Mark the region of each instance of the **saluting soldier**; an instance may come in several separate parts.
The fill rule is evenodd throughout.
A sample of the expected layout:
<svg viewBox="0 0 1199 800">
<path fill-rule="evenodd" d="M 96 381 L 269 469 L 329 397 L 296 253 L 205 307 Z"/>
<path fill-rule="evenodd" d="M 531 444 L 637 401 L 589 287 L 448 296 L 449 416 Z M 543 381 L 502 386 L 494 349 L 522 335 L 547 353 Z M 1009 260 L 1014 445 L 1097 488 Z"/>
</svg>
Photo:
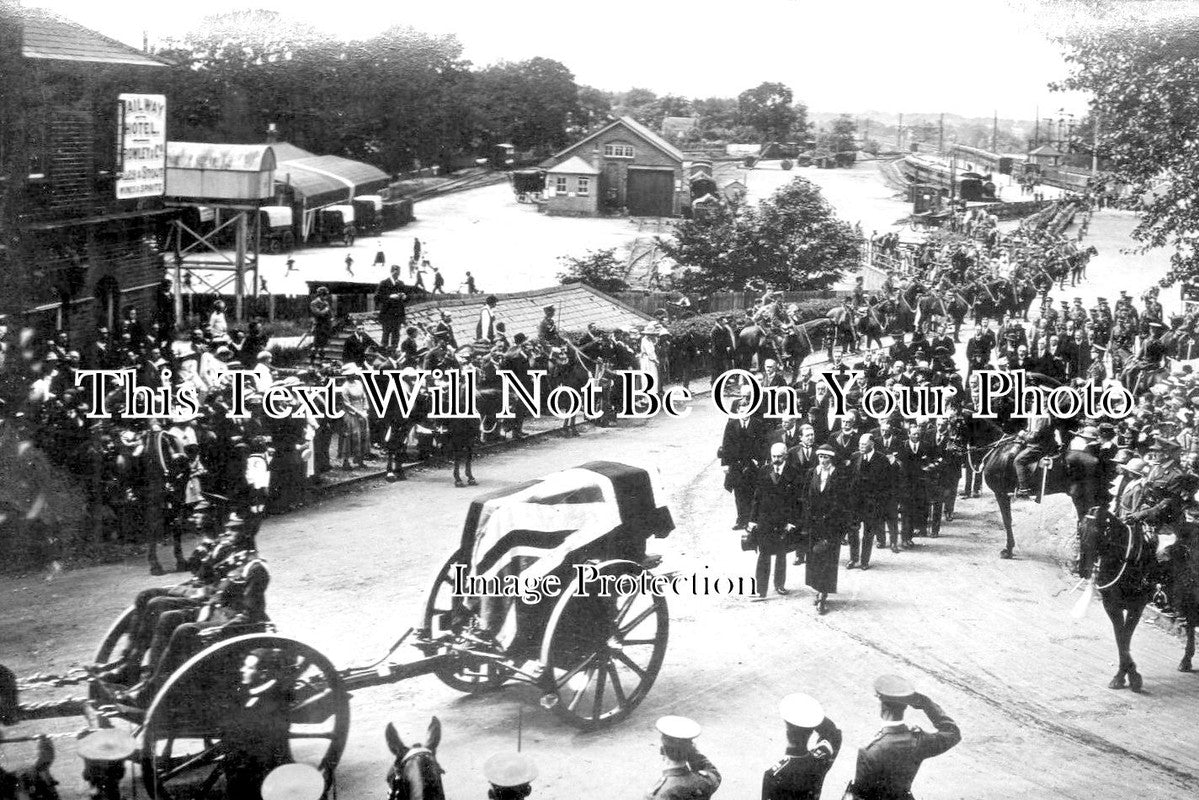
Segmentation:
<svg viewBox="0 0 1199 800">
<path fill-rule="evenodd" d="M 719 788 L 721 781 L 720 773 L 708 758 L 697 751 L 693 741 L 701 732 L 701 726 L 691 719 L 678 716 L 664 716 L 657 721 L 656 726 L 661 735 L 661 751 L 665 764 L 661 779 L 646 795 L 647 800 L 706 800 Z"/>
<path fill-rule="evenodd" d="M 874 740 L 859 750 L 855 779 L 852 784 L 853 796 L 858 800 L 912 800 L 911 786 L 924 760 L 944 753 L 960 742 L 961 734 L 957 724 L 935 703 L 925 696 L 916 692 L 910 682 L 900 676 L 884 675 L 875 680 L 874 688 L 880 702 L 883 727 Z M 904 724 L 903 717 L 907 706 L 922 710 L 937 730 L 931 734 Z"/>
<path fill-rule="evenodd" d="M 484 775 L 490 785 L 487 796 L 492 800 L 522 800 L 531 794 L 531 783 L 538 775 L 537 767 L 530 758 L 520 753 L 498 753 L 488 757 L 483 766 Z"/>
<path fill-rule="evenodd" d="M 761 800 L 819 800 L 824 780 L 841 748 L 842 734 L 832 721 L 827 718 L 820 703 L 808 695 L 796 693 L 784 698 L 780 704 L 780 712 L 786 725 L 787 746 L 784 757 L 764 773 Z"/>
</svg>

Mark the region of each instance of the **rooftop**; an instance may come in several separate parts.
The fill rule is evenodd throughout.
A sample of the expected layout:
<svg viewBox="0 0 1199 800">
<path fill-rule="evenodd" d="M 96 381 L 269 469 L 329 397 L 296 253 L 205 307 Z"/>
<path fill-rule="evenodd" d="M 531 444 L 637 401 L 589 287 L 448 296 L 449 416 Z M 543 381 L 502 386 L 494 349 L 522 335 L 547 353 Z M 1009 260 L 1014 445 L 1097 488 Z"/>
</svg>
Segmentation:
<svg viewBox="0 0 1199 800">
<path fill-rule="evenodd" d="M 167 62 L 42 9 L 19 8 L 18 13 L 23 24 L 22 55 L 27 58 L 90 63 L 124 64 L 153 67 L 167 67 Z"/>
</svg>

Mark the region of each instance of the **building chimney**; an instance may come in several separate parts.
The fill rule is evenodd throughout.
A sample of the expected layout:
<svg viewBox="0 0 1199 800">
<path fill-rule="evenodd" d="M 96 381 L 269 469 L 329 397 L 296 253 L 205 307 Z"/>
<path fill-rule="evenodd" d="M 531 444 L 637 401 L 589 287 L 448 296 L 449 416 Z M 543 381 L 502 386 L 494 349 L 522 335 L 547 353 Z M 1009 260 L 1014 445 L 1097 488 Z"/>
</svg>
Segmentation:
<svg viewBox="0 0 1199 800">
<path fill-rule="evenodd" d="M 266 134 L 266 144 L 272 144 L 278 142 L 278 135 L 276 123 L 269 123 Z"/>
</svg>

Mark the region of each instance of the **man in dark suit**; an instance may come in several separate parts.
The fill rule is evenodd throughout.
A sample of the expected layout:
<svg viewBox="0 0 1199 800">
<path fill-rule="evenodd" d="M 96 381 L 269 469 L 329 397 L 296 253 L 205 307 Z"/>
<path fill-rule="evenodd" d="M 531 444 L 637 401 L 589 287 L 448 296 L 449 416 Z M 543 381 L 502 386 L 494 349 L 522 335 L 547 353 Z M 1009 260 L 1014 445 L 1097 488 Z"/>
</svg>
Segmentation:
<svg viewBox="0 0 1199 800">
<path fill-rule="evenodd" d="M 798 443 L 789 449 L 788 458 L 791 465 L 804 481 L 812 468 L 816 466 L 816 450 L 817 446 L 815 430 L 811 424 L 799 424 L 798 431 Z"/>
<path fill-rule="evenodd" d="M 962 734 L 956 723 L 935 703 L 925 696 L 917 693 L 908 681 L 898 676 L 883 676 L 875 681 L 875 690 L 880 700 L 883 727 L 874 740 L 860 750 L 853 785 L 854 797 L 860 800 L 899 800 L 912 797 L 911 786 L 924 760 L 944 753 L 960 742 Z M 904 713 L 907 706 L 922 710 L 934 726 L 935 732 L 929 733 L 903 724 Z"/>
<path fill-rule="evenodd" d="M 841 537 L 845 526 L 847 497 L 846 470 L 835 465 L 837 451 L 829 445 L 823 445 L 816 450 L 818 464 L 808 475 L 802 510 L 803 527 L 808 539 L 805 582 L 817 592 L 815 602 L 818 613 L 825 614 L 827 595 L 836 592 Z"/>
<path fill-rule="evenodd" d="M 860 559 L 860 569 L 869 569 L 871 556 L 876 539 L 881 544 L 884 531 L 887 504 L 892 497 L 892 466 L 886 456 L 876 451 L 873 434 L 866 433 L 859 436 L 858 451 L 853 457 L 850 468 L 851 496 L 854 514 L 852 526 L 849 533 L 850 554 L 847 569 L 858 568 Z"/>
<path fill-rule="evenodd" d="M 987 369 L 989 365 L 996 346 L 996 336 L 989 326 L 989 320 L 984 320 L 967 342 L 965 353 L 969 373 L 979 369 Z"/>
<path fill-rule="evenodd" d="M 907 441 L 897 451 L 896 456 L 903 482 L 904 490 L 900 496 L 899 506 L 902 513 L 902 546 L 907 549 L 913 546 L 912 536 L 917 535 L 924 536 L 927 532 L 929 508 L 929 490 L 926 469 L 930 463 L 931 452 L 929 446 L 924 442 L 921 426 L 913 421 L 908 427 Z"/>
<path fill-rule="evenodd" d="M 382 327 L 382 348 L 388 352 L 399 344 L 401 327 L 406 323 L 406 310 L 405 305 L 408 289 L 400 279 L 400 267 L 393 264 L 389 277 L 380 282 L 375 293 L 375 301 Z"/>
<path fill-rule="evenodd" d="M 783 418 L 782 424 L 778 430 L 773 433 L 770 439 L 771 444 L 778 442 L 783 444 L 788 451 L 800 445 L 801 437 L 801 419 L 797 416 L 788 416 Z M 789 464 L 792 459 L 788 458 Z"/>
<path fill-rule="evenodd" d="M 780 595 L 786 595 L 786 555 L 798 523 L 799 477 L 787 464 L 787 449 L 781 442 L 770 446 L 769 462 L 761 467 L 755 477 L 753 497 L 747 527 L 754 537 L 758 553 L 755 576 L 759 600 L 765 600 L 767 593 L 767 580 L 771 575 L 770 562 L 774 558 L 773 581 L 775 591 Z"/>
<path fill-rule="evenodd" d="M 360 367 L 364 364 L 365 359 L 370 348 L 370 344 L 366 337 L 364 326 L 360 323 L 356 323 L 353 332 L 346 338 L 342 351 L 342 364 L 354 363 Z"/>
<path fill-rule="evenodd" d="M 743 419 L 729 418 L 726 424 L 718 454 L 725 472 L 724 489 L 733 493 L 736 509 L 736 519 L 733 530 L 743 529 L 748 521 L 754 488 L 754 477 L 766 454 L 767 425 L 761 418 L 751 415 Z M 749 387 L 744 387 L 738 407 L 748 402 L 750 394 Z"/>
<path fill-rule="evenodd" d="M 714 383 L 719 376 L 733 367 L 733 359 L 736 343 L 736 335 L 726 316 L 719 316 L 710 332 L 710 338 L 712 358 L 712 373 L 710 382 Z"/>
</svg>

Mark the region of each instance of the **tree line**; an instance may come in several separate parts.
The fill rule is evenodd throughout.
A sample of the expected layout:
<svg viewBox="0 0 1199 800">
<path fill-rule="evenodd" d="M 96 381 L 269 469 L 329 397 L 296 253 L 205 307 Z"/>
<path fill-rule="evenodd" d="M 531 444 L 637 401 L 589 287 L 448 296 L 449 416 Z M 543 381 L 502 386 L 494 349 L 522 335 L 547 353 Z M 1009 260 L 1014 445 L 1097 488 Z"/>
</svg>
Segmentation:
<svg viewBox="0 0 1199 800">
<path fill-rule="evenodd" d="M 391 173 L 437 164 L 446 167 L 463 156 L 486 155 L 494 144 L 511 143 L 519 150 L 550 154 L 602 124 L 611 115 L 629 115 L 657 131 L 666 116 L 696 116 L 700 124 L 690 138 L 744 142 L 805 141 L 808 137 L 807 109 L 784 83 L 765 82 L 732 98 L 687 99 L 636 88 L 614 93 L 577 83 L 567 65 L 545 57 L 478 67 L 463 57 L 463 47 L 455 36 L 430 34 L 399 25 L 366 39 L 342 41 L 275 12 L 248 10 L 209 17 L 193 31 L 163 43 L 156 53 L 173 64 L 166 86 L 172 140 L 240 143 L 263 141 L 269 125 L 274 124 L 281 139 L 316 153 L 339 155 L 371 163 Z"/>
</svg>

